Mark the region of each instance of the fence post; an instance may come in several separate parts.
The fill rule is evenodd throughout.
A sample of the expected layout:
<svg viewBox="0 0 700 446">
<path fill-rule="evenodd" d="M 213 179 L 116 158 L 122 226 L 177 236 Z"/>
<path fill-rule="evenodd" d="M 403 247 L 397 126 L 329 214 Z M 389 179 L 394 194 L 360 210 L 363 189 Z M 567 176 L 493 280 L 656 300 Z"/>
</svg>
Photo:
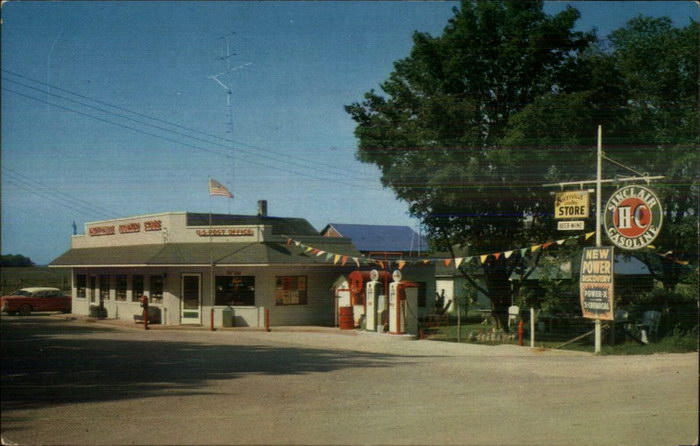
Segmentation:
<svg viewBox="0 0 700 446">
<path fill-rule="evenodd" d="M 455 302 L 457 306 L 457 340 L 459 344 L 461 341 L 461 309 L 460 300 L 458 296 L 457 297 L 456 295 Z"/>
<path fill-rule="evenodd" d="M 535 334 L 536 320 L 535 322 L 536 313 L 535 309 L 531 307 L 530 310 L 530 347 L 533 348 L 535 347 Z"/>
</svg>

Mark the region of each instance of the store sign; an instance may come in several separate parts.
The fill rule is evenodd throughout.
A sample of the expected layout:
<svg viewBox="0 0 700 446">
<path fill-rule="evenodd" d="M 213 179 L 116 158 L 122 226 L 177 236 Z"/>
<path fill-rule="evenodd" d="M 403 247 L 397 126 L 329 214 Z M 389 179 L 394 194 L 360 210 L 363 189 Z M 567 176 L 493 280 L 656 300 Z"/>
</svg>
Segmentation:
<svg viewBox="0 0 700 446">
<path fill-rule="evenodd" d="M 557 227 L 558 230 L 566 231 L 567 230 L 583 230 L 584 228 L 584 221 L 559 221 Z"/>
<path fill-rule="evenodd" d="M 201 237 L 220 237 L 243 236 L 253 236 L 254 234 L 253 229 L 247 228 L 218 228 L 216 229 L 200 229 L 196 230 L 196 234 Z"/>
<path fill-rule="evenodd" d="M 580 281 L 580 297 L 583 317 L 595 319 L 613 320 L 614 308 L 614 284 L 613 280 L 614 270 L 614 247 L 597 247 L 595 248 L 584 248 L 581 264 Z"/>
<path fill-rule="evenodd" d="M 575 191 L 573 192 L 560 192 L 555 194 L 555 204 L 554 215 L 555 219 L 564 219 L 587 218 L 589 217 L 589 193 L 586 191 Z"/>
<path fill-rule="evenodd" d="M 116 235 L 117 233 L 122 234 L 136 233 L 141 232 L 142 226 L 141 222 L 132 222 L 116 225 L 109 225 L 89 227 L 87 234 L 92 237 L 99 236 L 105 236 Z M 162 228 L 162 224 L 161 220 L 151 220 L 143 222 L 143 231 L 160 231 Z"/>
<path fill-rule="evenodd" d="M 628 250 L 637 250 L 649 245 L 658 235 L 662 226 L 663 214 L 659 199 L 652 191 L 644 187 L 635 185 L 621 188 L 612 194 L 605 207 L 604 221 L 606 234 L 610 240 L 615 246 Z"/>
</svg>

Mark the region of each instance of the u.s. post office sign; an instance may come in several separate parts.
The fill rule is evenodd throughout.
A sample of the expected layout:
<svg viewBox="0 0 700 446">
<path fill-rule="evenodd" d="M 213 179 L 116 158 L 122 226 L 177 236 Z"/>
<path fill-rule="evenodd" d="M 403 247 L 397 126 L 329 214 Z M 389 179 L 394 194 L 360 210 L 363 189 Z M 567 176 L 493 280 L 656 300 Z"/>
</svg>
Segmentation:
<svg viewBox="0 0 700 446">
<path fill-rule="evenodd" d="M 555 219 L 572 219 L 585 218 L 589 217 L 589 193 L 586 191 L 570 191 L 568 192 L 560 192 L 555 194 L 555 206 L 554 215 Z"/>
<path fill-rule="evenodd" d="M 634 185 L 624 187 L 613 193 L 605 206 L 604 217 L 605 230 L 608 237 L 615 246 L 628 250 L 635 250 L 643 248 L 651 243 L 658 235 L 661 229 L 663 218 L 663 214 L 661 204 L 657 196 L 650 190 L 645 187 Z"/>
</svg>

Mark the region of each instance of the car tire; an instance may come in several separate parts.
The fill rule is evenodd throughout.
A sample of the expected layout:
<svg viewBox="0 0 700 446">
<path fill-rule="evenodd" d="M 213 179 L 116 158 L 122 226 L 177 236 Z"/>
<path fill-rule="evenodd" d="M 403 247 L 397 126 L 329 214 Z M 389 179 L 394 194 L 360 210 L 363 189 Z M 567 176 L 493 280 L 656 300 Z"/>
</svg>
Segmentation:
<svg viewBox="0 0 700 446">
<path fill-rule="evenodd" d="M 29 304 L 25 304 L 21 306 L 19 310 L 19 314 L 23 316 L 27 316 L 31 314 L 32 309 L 30 305 Z"/>
</svg>

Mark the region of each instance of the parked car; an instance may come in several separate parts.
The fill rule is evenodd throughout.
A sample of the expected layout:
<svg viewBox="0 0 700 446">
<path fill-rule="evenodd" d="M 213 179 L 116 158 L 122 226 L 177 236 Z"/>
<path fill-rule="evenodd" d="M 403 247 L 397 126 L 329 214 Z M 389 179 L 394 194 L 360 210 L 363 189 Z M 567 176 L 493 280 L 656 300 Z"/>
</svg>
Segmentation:
<svg viewBox="0 0 700 446">
<path fill-rule="evenodd" d="M 70 296 L 66 296 L 62 291 L 57 288 L 41 287 L 30 287 L 20 289 L 7 296 L 0 297 L 0 306 L 3 312 L 12 315 L 18 313 L 22 315 L 28 315 L 32 312 L 59 311 L 66 313 L 71 312 L 72 305 Z"/>
</svg>

